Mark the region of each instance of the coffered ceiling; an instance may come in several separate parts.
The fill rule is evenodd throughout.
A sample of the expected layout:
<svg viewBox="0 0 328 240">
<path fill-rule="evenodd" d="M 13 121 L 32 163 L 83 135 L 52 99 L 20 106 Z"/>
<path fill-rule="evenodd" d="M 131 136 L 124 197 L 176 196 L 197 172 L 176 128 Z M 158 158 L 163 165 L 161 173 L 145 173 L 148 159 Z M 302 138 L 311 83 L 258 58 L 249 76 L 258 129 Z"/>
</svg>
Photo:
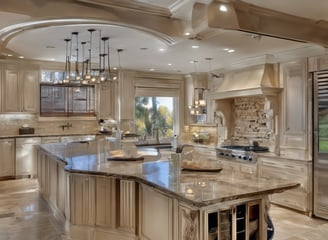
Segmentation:
<svg viewBox="0 0 328 240">
<path fill-rule="evenodd" d="M 196 1 L 192 0 L 61 0 L 12 0 L 1 4 L 0 13 L 0 33 L 2 58 L 15 58 L 22 55 L 27 59 L 41 60 L 61 62 L 65 62 L 65 38 L 71 37 L 72 32 L 79 32 L 79 41 L 89 41 L 89 34 L 87 29 L 93 28 L 99 30 L 94 35 L 95 44 L 99 43 L 98 38 L 100 30 L 102 36 L 109 36 L 111 65 L 116 66 L 120 64 L 122 68 L 149 71 L 176 73 L 187 73 L 197 71 L 205 72 L 220 69 L 226 69 L 239 64 L 247 63 L 251 64 L 260 61 L 278 61 L 287 57 L 321 54 L 325 52 L 325 48 L 316 43 L 299 42 L 253 33 L 210 27 L 200 33 L 195 32 L 192 25 L 192 19 L 193 7 Z M 285 0 L 244 0 L 244 2 L 276 11 L 311 19 L 315 22 L 326 23 L 328 16 L 325 11 L 328 7 L 328 2 L 324 0 Z M 212 0 L 200 0 L 196 2 L 207 6 Z M 116 49 L 123 49 L 119 57 Z M 190 32 L 192 35 L 186 36 L 186 32 Z M 226 3 L 239 1 L 225 1 Z M 12 57 L 7 55 L 12 53 Z"/>
</svg>

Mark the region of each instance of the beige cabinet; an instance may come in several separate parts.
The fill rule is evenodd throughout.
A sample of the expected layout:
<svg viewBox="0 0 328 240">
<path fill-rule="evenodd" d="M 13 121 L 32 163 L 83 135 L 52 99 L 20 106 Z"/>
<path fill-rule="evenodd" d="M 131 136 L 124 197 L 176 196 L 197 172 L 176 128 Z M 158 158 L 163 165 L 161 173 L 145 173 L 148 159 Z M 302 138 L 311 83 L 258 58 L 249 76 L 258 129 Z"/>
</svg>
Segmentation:
<svg viewBox="0 0 328 240">
<path fill-rule="evenodd" d="M 221 165 L 223 169 L 228 169 L 232 171 L 237 172 L 241 174 L 252 174 L 250 175 L 258 176 L 258 165 L 255 163 L 241 163 L 236 161 L 218 160 L 219 164 Z"/>
<path fill-rule="evenodd" d="M 281 134 L 280 145 L 282 154 L 288 154 L 288 149 L 293 154 L 293 150 L 297 155 L 294 156 L 297 158 L 305 157 L 308 150 L 307 127 L 308 112 L 307 109 L 307 63 L 306 59 L 302 59 L 294 61 L 280 64 L 280 78 L 282 81 L 284 88 L 282 98 L 281 127 Z"/>
<path fill-rule="evenodd" d="M 96 196 L 95 192 L 96 186 L 96 178 L 91 176 L 83 175 L 76 175 L 70 175 L 70 216 L 72 224 L 89 225 L 95 225 L 95 206 Z"/>
<path fill-rule="evenodd" d="M 171 240 L 177 238 L 174 238 L 174 226 L 176 223 L 174 217 L 174 212 L 173 199 L 165 195 L 158 192 L 150 187 L 144 185 L 140 185 L 141 194 L 140 199 L 140 233 L 141 239 Z"/>
<path fill-rule="evenodd" d="M 119 200 L 118 204 L 119 214 L 118 228 L 122 231 L 129 233 L 133 235 L 136 234 L 137 222 L 137 210 L 136 199 L 137 193 L 136 186 L 137 186 L 135 181 L 125 180 L 119 180 Z"/>
<path fill-rule="evenodd" d="M 115 228 L 116 226 L 117 209 L 116 206 L 116 198 L 117 194 L 116 179 L 109 177 L 97 177 L 96 180 L 96 225 L 104 227 Z"/>
<path fill-rule="evenodd" d="M 38 150 L 37 155 L 37 159 L 36 163 L 37 167 L 37 178 L 39 183 L 40 193 L 44 199 L 48 201 L 53 209 L 56 209 L 56 213 L 66 217 L 66 204 L 67 178 L 65 170 L 65 165 L 63 162 L 53 159 L 46 154 Z"/>
<path fill-rule="evenodd" d="M 308 213 L 311 213 L 312 209 L 312 173 L 312 163 L 308 161 L 291 160 L 291 159 L 261 157 L 259 160 L 260 164 L 259 169 L 261 177 L 272 179 L 280 179 L 294 181 L 298 182 L 300 185 L 300 187 L 280 193 L 273 194 L 270 199 L 272 202 L 298 210 Z"/>
<path fill-rule="evenodd" d="M 39 92 L 39 71 L 37 66 L 33 65 L 6 64 L 4 66 L 2 81 L 2 112 L 29 112 L 33 113 L 38 112 Z"/>
<path fill-rule="evenodd" d="M 35 113 L 39 111 L 39 107 L 38 109 L 39 103 L 39 71 L 36 66 L 32 66 L 27 69 L 23 69 L 21 73 L 22 75 L 22 89 L 23 89 L 21 93 L 22 97 L 21 101 L 22 111 Z"/>
<path fill-rule="evenodd" d="M 97 111 L 98 113 L 98 118 L 108 119 L 109 118 L 115 118 L 115 110 L 114 85 L 116 84 L 111 81 L 110 82 L 106 82 L 99 85 L 98 84 L 99 102 Z"/>
<path fill-rule="evenodd" d="M 134 119 L 134 113 L 135 93 L 135 79 L 134 72 L 120 72 L 120 76 L 119 81 L 120 81 L 119 85 L 120 99 L 120 119 Z"/>
<path fill-rule="evenodd" d="M 36 165 L 37 153 L 35 147 L 37 145 L 41 144 L 41 138 L 39 137 L 31 137 L 27 138 L 16 138 L 16 176 L 28 175 L 32 177 L 36 175 L 37 163 Z"/>
<path fill-rule="evenodd" d="M 13 177 L 15 174 L 15 139 L 0 139 L 0 177 Z"/>
</svg>

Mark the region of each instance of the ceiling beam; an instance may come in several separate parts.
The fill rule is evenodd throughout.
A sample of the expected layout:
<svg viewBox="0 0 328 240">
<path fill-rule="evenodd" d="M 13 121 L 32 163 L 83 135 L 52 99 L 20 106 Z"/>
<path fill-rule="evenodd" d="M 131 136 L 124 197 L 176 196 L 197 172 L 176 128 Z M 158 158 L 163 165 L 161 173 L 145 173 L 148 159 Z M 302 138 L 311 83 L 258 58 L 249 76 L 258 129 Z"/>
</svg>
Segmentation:
<svg viewBox="0 0 328 240">
<path fill-rule="evenodd" d="M 225 29 L 243 31 L 268 36 L 301 42 L 317 44 L 326 47 L 328 46 L 328 22 L 323 20 L 317 21 L 288 14 L 257 6 L 241 1 L 227 1 L 213 0 L 210 4 L 206 5 L 206 4 L 195 3 L 193 10 L 192 25 L 195 30 L 199 32 L 204 31 L 208 28 L 217 29 Z M 221 11 L 220 8 L 223 4 L 226 8 L 226 11 Z"/>
</svg>

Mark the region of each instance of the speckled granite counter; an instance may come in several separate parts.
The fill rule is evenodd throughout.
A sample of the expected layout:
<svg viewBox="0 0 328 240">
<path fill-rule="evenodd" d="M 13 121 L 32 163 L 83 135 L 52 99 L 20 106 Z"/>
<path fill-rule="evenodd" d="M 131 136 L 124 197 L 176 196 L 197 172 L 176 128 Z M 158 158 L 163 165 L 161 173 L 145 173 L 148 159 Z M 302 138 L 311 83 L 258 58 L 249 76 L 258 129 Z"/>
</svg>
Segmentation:
<svg viewBox="0 0 328 240">
<path fill-rule="evenodd" d="M 74 136 L 93 135 L 102 135 L 106 136 L 106 134 L 99 133 L 99 132 L 81 133 L 61 132 L 63 133 L 49 133 L 45 134 L 45 133 L 25 134 L 0 134 L 0 139 L 13 138 L 24 138 L 41 137 L 55 137 L 70 136 Z"/>
<path fill-rule="evenodd" d="M 297 187 L 298 183 L 273 179 L 267 179 L 256 177 L 250 175 L 237 173 L 233 171 L 224 169 L 220 172 L 188 172 L 177 170 L 174 162 L 166 159 L 157 159 L 157 161 L 147 162 L 138 161 L 134 162 L 124 161 L 108 161 L 104 153 L 104 146 L 96 142 L 86 143 L 54 144 L 48 144 L 40 145 L 39 149 L 60 161 L 64 161 L 67 164 L 65 170 L 72 173 L 79 173 L 95 175 L 112 176 L 119 178 L 132 180 L 153 187 L 167 195 L 178 199 L 194 206 L 201 207 L 226 201 L 262 195 L 266 195 Z M 144 148 L 143 153 L 146 157 L 149 154 L 154 156 L 154 150 Z"/>
</svg>

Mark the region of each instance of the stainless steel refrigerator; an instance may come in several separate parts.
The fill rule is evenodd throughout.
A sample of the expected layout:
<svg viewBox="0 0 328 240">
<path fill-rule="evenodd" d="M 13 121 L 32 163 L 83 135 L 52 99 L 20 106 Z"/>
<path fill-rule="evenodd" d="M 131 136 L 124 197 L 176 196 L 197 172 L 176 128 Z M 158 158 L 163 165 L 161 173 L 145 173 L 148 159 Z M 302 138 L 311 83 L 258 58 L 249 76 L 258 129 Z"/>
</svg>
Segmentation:
<svg viewBox="0 0 328 240">
<path fill-rule="evenodd" d="M 328 219 L 328 69 L 327 71 L 314 72 L 313 91 L 313 152 L 313 215 L 327 219 Z"/>
</svg>

